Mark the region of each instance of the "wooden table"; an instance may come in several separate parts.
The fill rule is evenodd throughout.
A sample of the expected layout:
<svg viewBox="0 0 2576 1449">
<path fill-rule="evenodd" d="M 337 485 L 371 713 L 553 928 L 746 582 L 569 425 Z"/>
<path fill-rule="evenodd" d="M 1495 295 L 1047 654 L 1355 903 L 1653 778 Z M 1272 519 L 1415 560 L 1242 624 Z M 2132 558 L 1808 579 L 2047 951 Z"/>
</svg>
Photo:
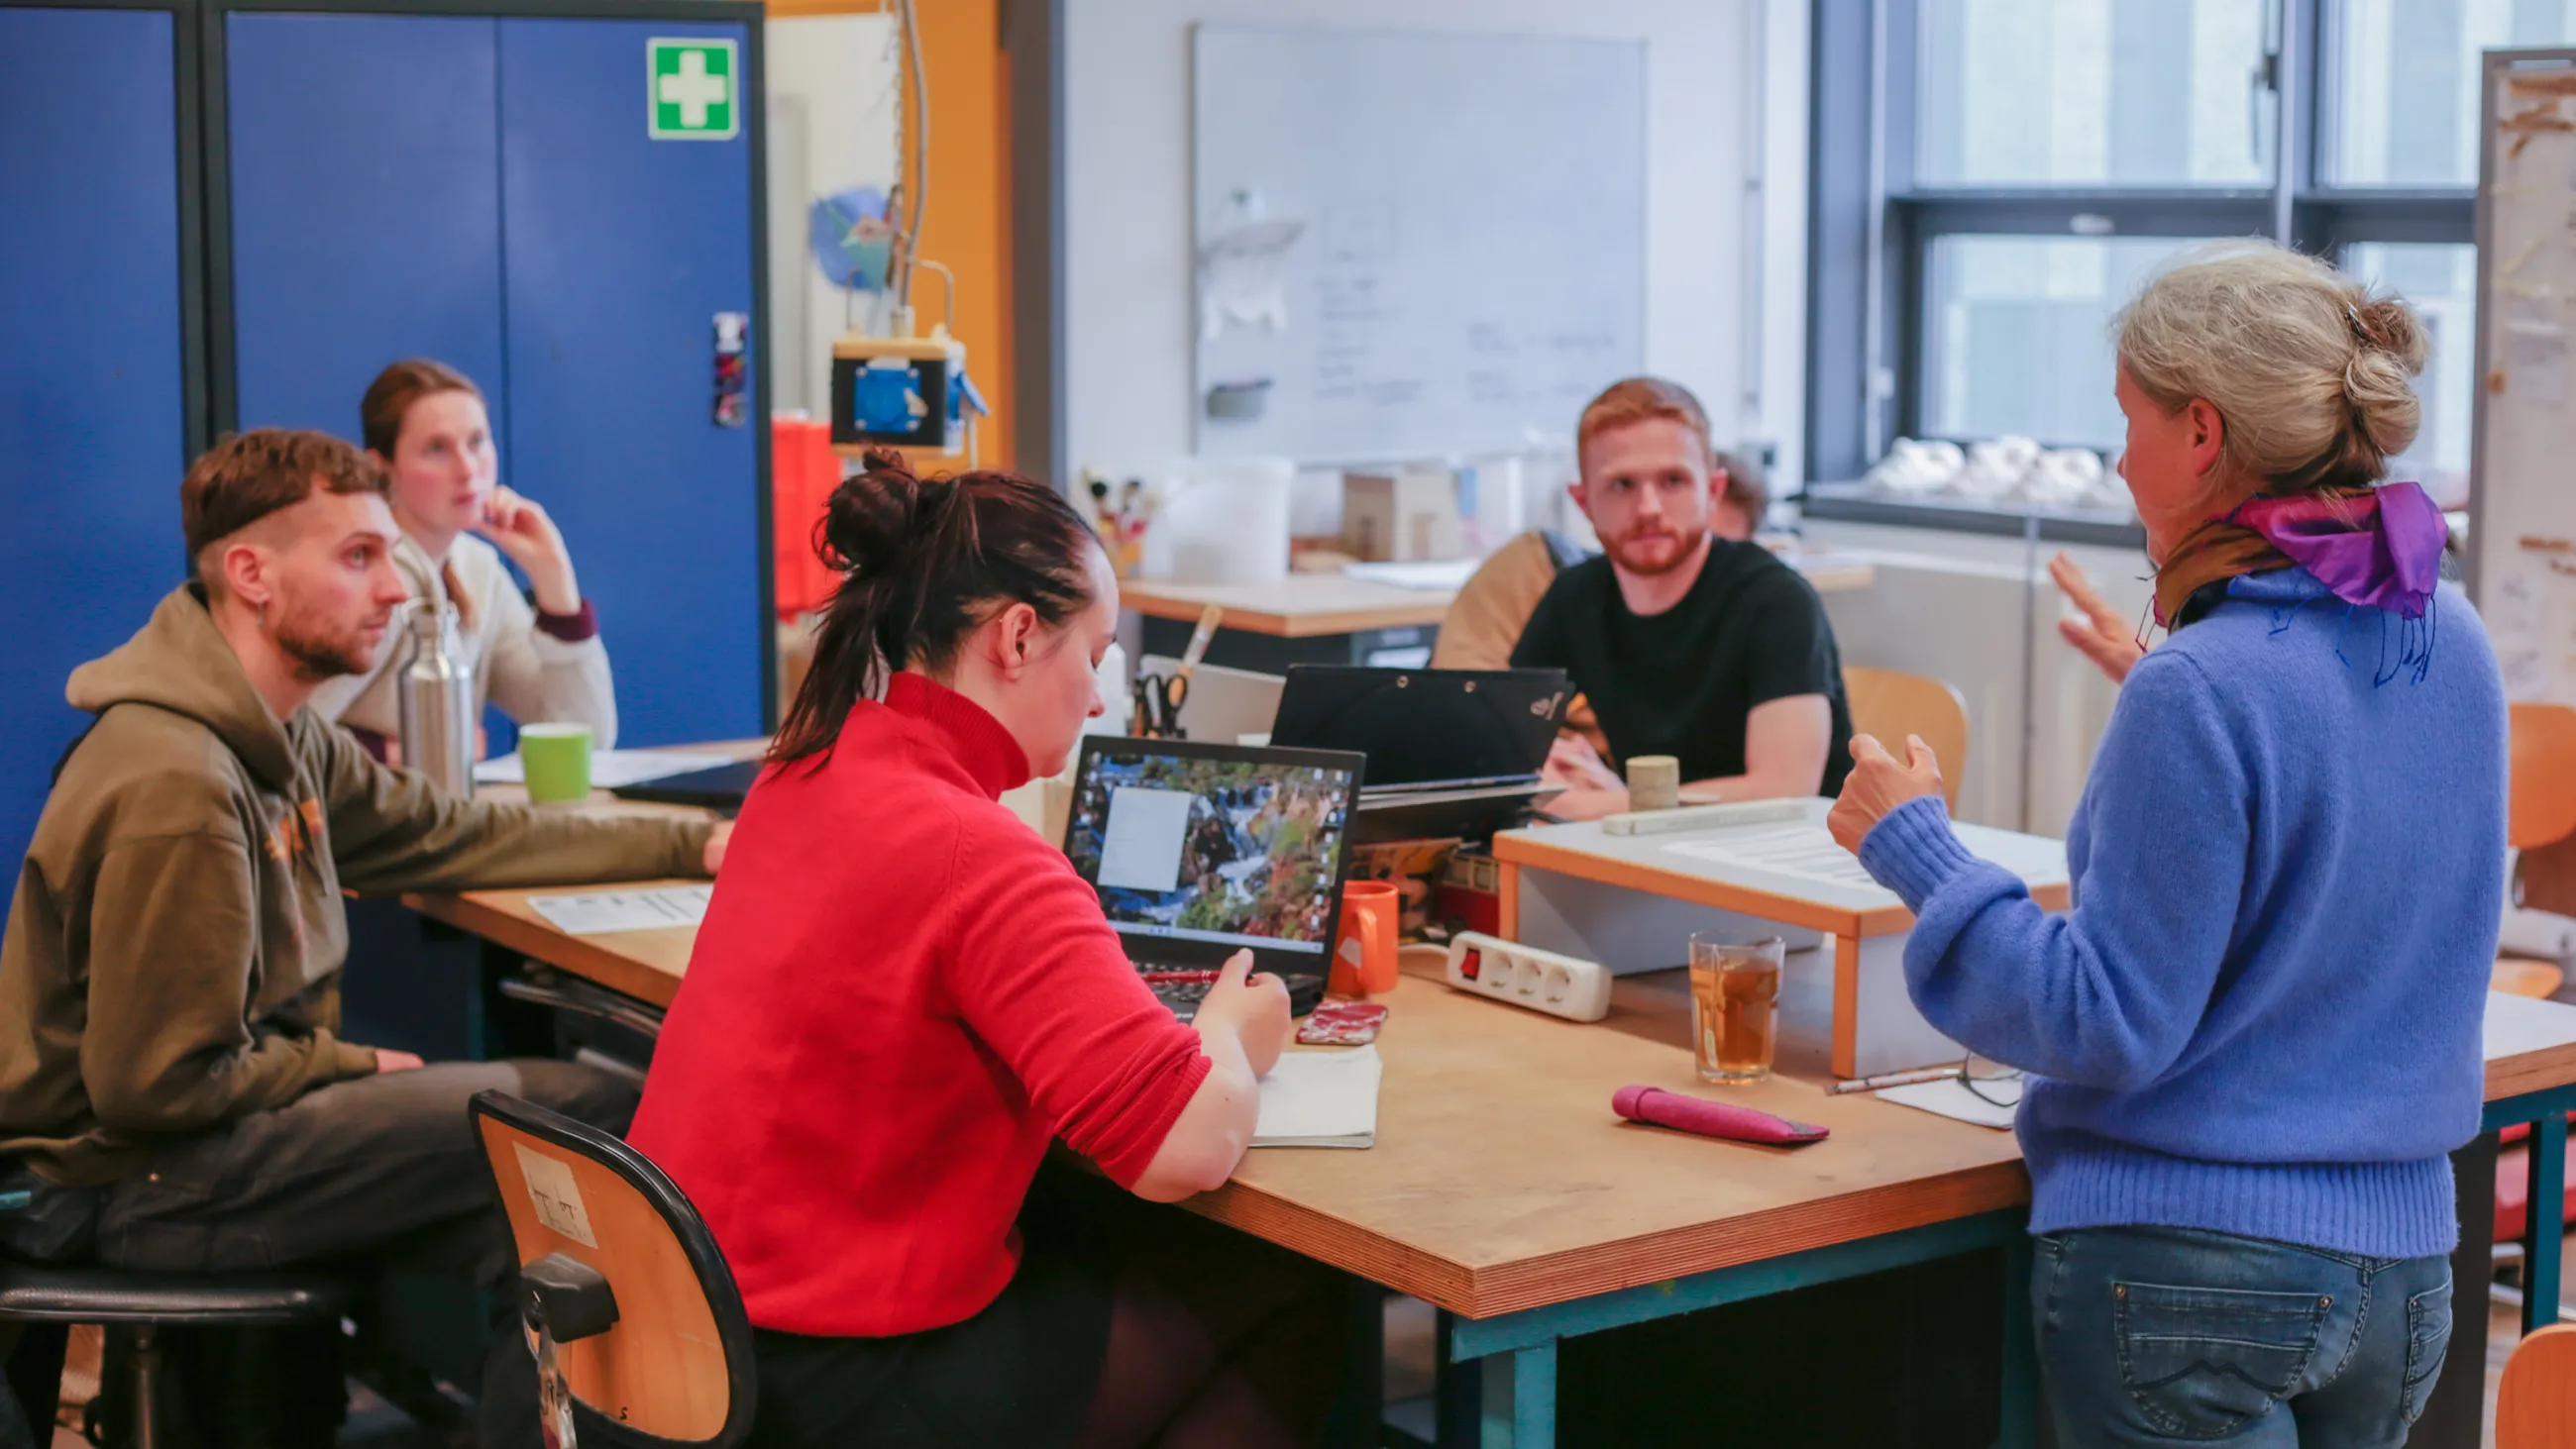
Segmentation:
<svg viewBox="0 0 2576 1449">
<path fill-rule="evenodd" d="M 1408 959 L 1380 1045 L 1386 1061 L 1377 1146 L 1367 1151 L 1269 1149 L 1250 1154 L 1227 1187 L 1189 1202 L 1190 1210 L 1439 1306 L 1448 1367 L 1490 1364 L 1510 1376 L 1512 1416 L 1485 1429 L 1521 1446 L 1553 1442 L 1557 1345 L 1562 1339 L 1989 1247 L 2006 1250 L 2005 1444 L 2031 1443 L 2035 1396 L 2028 1304 L 2027 1180 L 2012 1136 L 1861 1097 L 1828 1097 L 1824 1034 L 1793 1016 L 1777 1077 L 1728 1098 L 1834 1129 L 1828 1141 L 1790 1150 L 1716 1142 L 1616 1121 L 1609 1097 L 1630 1082 L 1700 1093 L 1686 1045 L 1687 991 L 1671 972 L 1621 979 L 1608 1020 L 1580 1026 L 1447 990 L 1421 959 Z M 558 933 L 526 904 L 553 888 L 405 898 L 415 908 L 528 958 L 660 1007 L 674 999 L 696 934 L 686 927 L 579 938 Z M 2504 997 L 2490 1000 L 2487 1126 L 2537 1120 L 2534 1172 L 2560 1170 L 2565 1114 L 2576 1096 L 2576 1008 Z M 2555 1298 L 2555 1224 L 2534 1192 L 2531 1285 Z"/>
<path fill-rule="evenodd" d="M 1295 574 L 1271 584 L 1189 584 L 1139 579 L 1120 582 L 1122 605 L 1147 617 L 1194 623 L 1211 603 L 1226 610 L 1225 628 L 1291 639 L 1346 635 L 1401 628 L 1437 627 L 1457 593 L 1452 589 L 1412 589 L 1336 574 Z M 1842 555 L 1819 553 L 1787 556 L 1819 594 L 1867 589 L 1875 578 L 1870 564 Z"/>
<path fill-rule="evenodd" d="M 1183 584 L 1157 580 L 1121 581 L 1124 610 L 1137 616 L 1130 632 L 1122 633 L 1133 658 L 1148 654 L 1179 656 L 1196 621 L 1210 604 L 1225 610 L 1224 621 L 1206 659 L 1211 663 L 1276 674 L 1298 664 L 1386 664 L 1415 667 L 1426 661 L 1457 590 L 1409 589 L 1339 574 L 1296 574 L 1265 584 Z M 1868 588 L 1875 579 L 1871 566 L 1848 555 L 1818 552 L 1786 555 L 1820 593 Z"/>
</svg>

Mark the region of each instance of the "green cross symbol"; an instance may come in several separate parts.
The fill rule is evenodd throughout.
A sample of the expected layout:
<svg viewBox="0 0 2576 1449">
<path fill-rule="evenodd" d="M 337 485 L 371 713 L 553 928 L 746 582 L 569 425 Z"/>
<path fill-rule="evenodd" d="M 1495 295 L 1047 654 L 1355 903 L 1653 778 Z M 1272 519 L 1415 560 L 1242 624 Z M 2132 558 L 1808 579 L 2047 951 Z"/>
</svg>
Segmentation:
<svg viewBox="0 0 2576 1449">
<path fill-rule="evenodd" d="M 656 38 L 648 41 L 649 133 L 653 139 L 730 139 L 738 133 L 737 45 L 734 40 L 675 39 Z"/>
</svg>

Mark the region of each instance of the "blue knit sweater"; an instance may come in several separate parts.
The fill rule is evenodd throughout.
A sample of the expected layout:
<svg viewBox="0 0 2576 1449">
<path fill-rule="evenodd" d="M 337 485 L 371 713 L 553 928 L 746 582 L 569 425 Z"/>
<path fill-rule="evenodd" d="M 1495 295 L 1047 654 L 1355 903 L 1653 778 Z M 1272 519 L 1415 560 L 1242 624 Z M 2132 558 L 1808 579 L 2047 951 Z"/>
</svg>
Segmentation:
<svg viewBox="0 0 2576 1449">
<path fill-rule="evenodd" d="M 2505 710 L 2495 658 L 2476 615 L 2455 588 L 2436 596 L 2428 667 L 2400 669 L 2402 621 L 2378 610 L 2346 608 L 2303 569 L 2236 578 L 2225 600 L 2138 662 L 2126 680 L 2067 836 L 2075 908 L 2045 915 L 2014 876 L 1967 853 L 1934 796 L 1909 802 L 1870 831 L 1860 859 L 1919 916 L 1904 957 L 1911 994 L 1930 1022 L 1973 1050 L 2031 1074 L 2016 1127 L 2034 1183 L 2033 1232 L 2122 1224 L 2199 1228 L 2379 1257 L 2449 1253 L 2458 1231 L 2449 1154 L 2477 1132 L 2482 1093 L 2481 1019 L 2497 941 L 2505 848 Z"/>
</svg>

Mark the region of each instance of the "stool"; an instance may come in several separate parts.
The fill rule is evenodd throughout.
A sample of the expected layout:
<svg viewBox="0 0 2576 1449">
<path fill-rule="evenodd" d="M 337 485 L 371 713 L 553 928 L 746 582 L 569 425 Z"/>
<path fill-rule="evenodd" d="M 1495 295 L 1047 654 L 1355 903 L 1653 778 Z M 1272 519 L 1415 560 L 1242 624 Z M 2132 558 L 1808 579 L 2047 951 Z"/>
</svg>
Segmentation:
<svg viewBox="0 0 2576 1449">
<path fill-rule="evenodd" d="M 45 1267 L 0 1257 L 0 1324 L 29 1325 L 97 1324 L 130 1330 L 133 1349 L 133 1449 L 159 1449 L 164 1442 L 155 1420 L 155 1398 L 161 1366 L 157 1334 L 162 1327 L 273 1328 L 316 1324 L 338 1320 L 353 1297 L 349 1284 L 319 1274 L 167 1274 L 84 1267 Z M 50 1424 L 30 1424 L 41 1435 L 50 1433 Z M 37 1416 L 38 1406 L 28 1405 L 29 1418 Z"/>
</svg>

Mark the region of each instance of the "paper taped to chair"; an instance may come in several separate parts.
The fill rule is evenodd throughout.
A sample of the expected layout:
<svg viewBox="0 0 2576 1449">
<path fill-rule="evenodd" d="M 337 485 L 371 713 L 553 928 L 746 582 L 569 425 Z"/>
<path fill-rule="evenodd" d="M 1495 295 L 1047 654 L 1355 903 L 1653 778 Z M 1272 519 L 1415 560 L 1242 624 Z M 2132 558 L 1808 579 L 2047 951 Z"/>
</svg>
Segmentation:
<svg viewBox="0 0 2576 1449">
<path fill-rule="evenodd" d="M 521 1142 L 512 1144 L 524 1176 L 533 1207 L 540 1225 L 594 1250 L 597 1244 L 570 1164 L 534 1151 Z"/>
</svg>

